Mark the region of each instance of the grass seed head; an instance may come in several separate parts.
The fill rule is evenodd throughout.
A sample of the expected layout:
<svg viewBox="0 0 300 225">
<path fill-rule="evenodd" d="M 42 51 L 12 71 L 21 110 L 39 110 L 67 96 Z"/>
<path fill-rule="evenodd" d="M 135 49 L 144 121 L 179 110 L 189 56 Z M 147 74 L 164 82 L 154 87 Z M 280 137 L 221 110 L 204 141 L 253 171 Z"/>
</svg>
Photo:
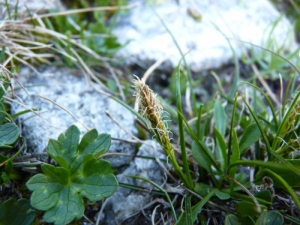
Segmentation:
<svg viewBox="0 0 300 225">
<path fill-rule="evenodd" d="M 163 110 L 163 108 L 160 103 L 156 96 L 151 89 L 147 86 L 143 80 L 141 80 L 136 76 L 135 75 L 134 85 L 136 90 L 135 95 L 136 96 L 139 107 L 139 113 L 143 116 L 148 119 L 151 125 L 150 129 L 153 129 L 156 134 L 159 138 L 161 143 L 164 148 L 167 147 L 168 149 L 172 149 L 168 133 L 169 133 L 168 129 L 166 128 L 165 123 L 162 116 Z"/>
</svg>

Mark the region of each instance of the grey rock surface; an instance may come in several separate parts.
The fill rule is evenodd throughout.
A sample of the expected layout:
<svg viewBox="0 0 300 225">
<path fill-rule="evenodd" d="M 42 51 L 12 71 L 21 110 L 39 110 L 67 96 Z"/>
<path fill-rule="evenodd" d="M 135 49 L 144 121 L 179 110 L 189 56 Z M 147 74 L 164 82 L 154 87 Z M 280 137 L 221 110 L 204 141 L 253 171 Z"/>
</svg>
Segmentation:
<svg viewBox="0 0 300 225">
<path fill-rule="evenodd" d="M 110 134 L 112 138 L 125 139 L 130 139 L 132 138 L 116 125 L 105 113 L 107 111 L 111 116 L 115 120 L 128 131 L 134 134 L 136 130 L 134 126 L 134 118 L 131 112 L 112 99 L 103 95 L 98 92 L 81 76 L 75 76 L 76 72 L 72 70 L 52 67 L 45 70 L 39 75 L 27 69 L 21 69 L 19 77 L 15 83 L 15 88 L 19 87 L 18 82 L 26 88 L 15 91 L 16 101 L 22 102 L 27 107 L 14 103 L 12 108 L 17 112 L 31 108 L 41 108 L 41 112 L 25 114 L 20 117 L 22 126 L 22 135 L 27 139 L 27 152 L 36 152 L 40 153 L 44 151 L 48 143 L 49 138 L 57 139 L 60 133 L 65 132 L 66 129 L 73 124 L 77 125 L 83 134 L 87 132 L 84 126 L 91 129 L 96 128 L 99 133 L 106 133 Z M 135 150 L 135 144 L 127 143 L 120 141 L 113 141 L 109 152 L 114 152 L 130 154 L 134 154 Z M 121 167 L 129 164 L 132 157 L 116 156 L 112 157 L 106 158 L 111 162 L 113 167 Z M 57 105 L 59 105 L 71 113 L 79 120 L 74 119 L 71 115 Z M 38 96 L 46 97 L 52 101 L 46 100 Z"/>
<path fill-rule="evenodd" d="M 181 58 L 181 56 L 172 39 L 156 15 L 155 12 L 159 15 L 172 33 L 184 54 L 188 53 L 186 59 L 192 71 L 196 72 L 212 68 L 218 68 L 224 64 L 228 63 L 233 57 L 233 53 L 225 37 L 228 37 L 230 42 L 239 57 L 243 50 L 253 48 L 253 46 L 237 41 L 240 40 L 252 43 L 263 47 L 267 47 L 267 41 L 274 41 L 274 45 L 278 47 L 284 45 L 286 49 L 294 48 L 295 43 L 293 29 L 290 22 L 284 16 L 280 18 L 280 14 L 268 0 L 255 0 L 251 1 L 241 0 L 217 0 L 213 1 L 209 0 L 196 1 L 192 0 L 181 0 L 177 1 L 173 0 L 153 1 L 158 3 L 151 5 L 149 0 L 130 0 L 129 3 L 141 3 L 136 7 L 131 9 L 127 15 L 121 17 L 114 31 L 121 43 L 125 43 L 130 39 L 130 43 L 118 53 L 119 56 L 126 59 L 128 64 L 142 64 L 148 66 L 155 61 L 160 60 L 166 57 L 169 59 L 160 69 L 169 69 L 177 66 Z M 196 17 L 201 17 L 201 21 L 197 21 Z M 279 20 L 278 25 L 274 26 L 277 20 Z M 271 31 L 275 26 L 275 30 L 271 33 Z"/>
<path fill-rule="evenodd" d="M 127 188 L 119 187 L 112 197 L 110 197 L 107 208 L 105 212 L 105 224 L 109 224 L 111 225 L 118 224 L 122 224 L 122 221 L 135 213 L 141 212 L 142 209 L 150 202 L 154 195 L 148 192 L 136 191 Z M 121 182 L 147 188 L 148 190 L 152 190 L 154 187 L 149 183 L 136 179 L 131 179 L 123 175 L 133 175 L 142 177 L 150 180 L 154 182 L 159 185 L 163 185 L 163 170 L 155 160 L 152 160 L 141 158 L 136 157 L 130 165 L 118 178 L 119 182 Z M 162 159 L 166 158 L 161 147 L 154 141 L 149 140 L 145 141 L 139 149 L 138 156 L 145 156 L 156 157 Z"/>
</svg>

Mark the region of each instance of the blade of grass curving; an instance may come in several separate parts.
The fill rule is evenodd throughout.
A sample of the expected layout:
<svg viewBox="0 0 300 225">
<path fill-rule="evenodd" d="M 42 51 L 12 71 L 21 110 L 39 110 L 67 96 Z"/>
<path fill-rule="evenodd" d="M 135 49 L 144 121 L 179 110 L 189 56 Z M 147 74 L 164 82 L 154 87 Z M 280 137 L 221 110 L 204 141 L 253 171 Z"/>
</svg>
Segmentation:
<svg viewBox="0 0 300 225">
<path fill-rule="evenodd" d="M 179 111 L 178 114 L 185 124 L 188 132 L 189 134 L 196 143 L 201 149 L 206 156 L 207 156 L 209 160 L 211 165 L 219 172 L 221 172 L 221 170 L 219 166 L 218 166 L 216 162 L 213 158 L 211 152 L 209 152 L 208 148 L 198 139 L 196 135 L 191 128 L 187 121 Z"/>
<path fill-rule="evenodd" d="M 165 196 L 164 192 L 158 190 L 150 190 L 146 188 L 140 186 L 134 185 L 127 183 L 118 182 L 119 186 L 125 188 L 137 191 L 149 193 L 151 191 L 151 193 L 156 194 L 154 195 Z"/>
<path fill-rule="evenodd" d="M 111 95 L 109 97 L 111 98 L 123 106 L 136 116 L 136 117 L 146 125 L 148 124 L 145 118 L 141 115 L 135 110 L 130 106 L 121 100 L 116 97 L 115 97 Z M 155 135 L 155 134 L 150 128 L 150 132 L 153 134 L 151 135 Z"/>
<path fill-rule="evenodd" d="M 5 54 L 6 50 L 6 46 L 3 46 L 0 53 L 0 61 L 2 62 L 4 59 Z"/>
<path fill-rule="evenodd" d="M 19 6 L 18 8 L 19 2 L 19 0 L 17 0 L 17 1 L 14 8 L 14 20 L 17 20 L 18 18 L 18 10 Z"/>
<path fill-rule="evenodd" d="M 195 222 L 197 218 L 198 213 L 199 214 L 203 207 L 209 200 L 218 190 L 219 189 L 214 189 L 208 193 L 201 201 L 191 208 L 191 215 L 190 215 L 192 222 Z M 176 224 L 174 225 L 186 225 L 186 217 L 189 216 L 185 213 L 187 212 L 182 212 Z"/>
<path fill-rule="evenodd" d="M 223 159 L 222 160 L 220 156 L 219 158 L 220 164 L 224 172 L 227 167 L 227 161 L 228 161 L 227 159 L 229 155 L 229 154 L 227 155 L 226 149 L 226 145 L 224 137 L 224 134 L 223 136 L 215 126 L 214 129 L 214 133 L 216 138 L 217 144 L 217 146 L 221 151 Z"/>
<path fill-rule="evenodd" d="M 286 89 L 283 100 L 282 105 L 282 116 L 284 113 L 284 107 L 287 103 L 288 98 L 292 97 L 290 96 L 289 95 L 290 92 L 290 95 L 295 92 L 294 91 L 293 89 L 295 88 L 293 88 L 295 84 L 295 76 L 296 78 L 295 74 L 293 74 L 289 81 L 287 86 Z"/>
<path fill-rule="evenodd" d="M 264 131 L 258 120 L 258 119 L 254 113 L 250 106 L 245 99 L 243 95 L 242 97 L 249 110 L 257 125 L 261 133 L 263 139 L 265 143 L 268 154 L 268 159 L 271 160 L 271 155 L 278 159 L 281 162 L 288 167 L 299 176 L 300 176 L 300 171 L 291 164 L 288 162 L 282 157 L 274 151 L 272 150 L 265 132 Z M 282 126 L 282 122 L 279 128 L 280 130 Z M 300 93 L 300 91 L 297 96 L 298 99 Z"/>
<path fill-rule="evenodd" d="M 0 168 L 1 167 L 7 163 L 13 160 L 19 155 L 21 154 L 25 146 L 25 142 L 26 142 L 24 137 L 20 137 L 23 139 L 23 143 L 19 150 L 12 156 L 0 164 Z"/>
<path fill-rule="evenodd" d="M 279 124 L 278 126 L 278 122 L 276 112 L 274 106 L 271 101 L 270 99 L 264 91 L 260 88 L 253 84 L 249 82 L 242 82 L 243 84 L 247 84 L 258 90 L 262 95 L 263 93 L 263 95 L 267 101 L 269 105 L 273 116 L 275 128 L 277 131 Z"/>
<path fill-rule="evenodd" d="M 291 224 L 300 225 L 300 220 L 294 217 L 287 215 L 283 216 L 285 217 L 285 219 L 291 222 L 293 223 Z"/>
<path fill-rule="evenodd" d="M 228 156 L 230 157 L 227 157 L 227 163 L 225 168 L 227 168 L 227 165 L 231 164 L 230 163 L 230 158 L 232 146 L 232 137 L 233 133 L 232 133 L 234 129 L 234 121 L 236 110 L 238 95 L 238 93 L 236 93 L 234 102 L 232 114 L 231 121 L 230 129 L 229 133 L 228 148 Z M 232 177 L 234 177 L 233 175 Z"/>
<path fill-rule="evenodd" d="M 300 174 L 298 169 L 286 161 L 285 161 L 284 165 L 282 162 L 282 164 L 273 162 L 267 162 L 259 160 L 239 160 L 234 163 L 231 163 L 228 167 L 227 172 L 228 174 L 232 167 L 239 166 L 253 166 L 251 167 L 258 166 L 264 168 L 266 168 L 276 170 L 288 171 L 294 173 L 300 177 Z"/>
<path fill-rule="evenodd" d="M 289 123 L 289 118 L 295 108 L 296 105 L 300 96 L 300 91 L 299 91 L 296 96 L 295 96 L 288 109 L 285 113 L 283 117 L 283 119 L 281 123 L 280 124 L 279 128 L 277 130 L 276 136 L 274 141 L 272 145 L 272 148 L 275 150 L 277 150 L 279 147 L 280 142 L 282 141 L 284 130 L 286 128 L 286 124 Z"/>
<path fill-rule="evenodd" d="M 205 133 L 201 132 L 201 120 L 202 114 L 203 104 L 200 104 L 198 111 L 197 119 L 196 123 L 196 127 L 197 137 L 200 138 L 198 139 L 202 141 L 204 134 Z"/>
<path fill-rule="evenodd" d="M 153 11 L 160 21 L 161 23 L 164 27 L 171 37 L 175 45 L 179 52 L 184 63 L 185 68 L 187 72 L 188 81 L 188 85 L 190 90 L 190 94 L 192 102 L 192 106 L 194 114 L 195 114 L 197 110 L 196 103 L 196 99 L 194 91 L 193 93 L 193 89 L 192 76 L 191 71 L 186 61 L 185 56 L 182 51 L 179 45 L 174 36 L 170 30 L 162 19 L 154 9 L 153 10 Z"/>
<path fill-rule="evenodd" d="M 180 141 L 181 152 L 183 165 L 184 170 L 185 174 L 187 177 L 187 181 L 189 182 L 189 186 L 192 187 L 193 187 L 192 190 L 194 189 L 194 186 L 189 168 L 188 160 L 186 150 L 184 132 L 184 128 L 183 121 L 179 114 L 179 113 L 182 114 L 182 105 L 181 98 L 180 77 L 180 73 L 179 64 L 177 68 L 176 83 L 176 87 L 177 107 L 177 112 L 179 112 L 177 116 L 178 120 L 178 126 Z"/>
<path fill-rule="evenodd" d="M 271 160 L 271 149 L 270 144 L 266 135 L 266 134 L 263 129 L 259 122 L 259 121 L 254 112 L 246 100 L 244 96 L 242 96 L 242 98 L 250 112 L 257 125 L 258 126 L 261 133 L 263 139 L 265 143 L 268 155 L 268 160 Z"/>
<path fill-rule="evenodd" d="M 246 41 L 235 39 L 234 40 L 244 43 L 252 45 L 254 47 L 256 47 L 268 52 L 273 54 L 277 56 L 285 61 L 300 75 L 300 72 L 298 68 L 292 63 L 287 59 L 279 54 L 268 49 L 254 44 Z M 233 38 L 229 38 L 227 39 L 231 39 Z"/>
<path fill-rule="evenodd" d="M 9 0 L 5 0 L 5 4 L 6 10 L 8 14 L 8 19 L 11 20 L 11 16 L 10 7 L 8 1 Z"/>
<path fill-rule="evenodd" d="M 177 116 L 177 112 L 172 105 L 167 102 L 166 100 L 159 96 L 155 96 L 158 98 L 162 105 L 165 111 L 167 111 L 170 115 L 171 117 L 177 120 L 178 119 Z"/>
<path fill-rule="evenodd" d="M 291 187 L 290 186 L 283 178 L 272 171 L 268 169 L 264 169 L 264 173 L 265 172 L 271 175 L 274 180 L 274 178 L 278 181 L 283 185 L 284 185 L 284 186 L 289 194 L 290 194 L 298 208 L 299 210 L 300 208 L 300 202 L 298 197 Z"/>
<path fill-rule="evenodd" d="M 177 221 L 177 216 L 172 202 L 167 192 L 157 184 L 154 182 L 148 179 L 142 177 L 129 175 L 125 177 L 128 177 L 136 179 L 142 180 L 149 183 L 155 187 L 162 192 L 163 192 L 168 201 L 174 217 L 175 221 Z"/>
<path fill-rule="evenodd" d="M 213 110 L 213 116 L 215 123 L 215 130 L 221 134 L 219 135 L 223 138 L 225 137 L 226 127 L 227 115 L 225 110 L 220 101 L 217 99 L 216 101 L 215 99 Z M 226 168 L 225 164 L 227 163 L 227 156 L 226 149 L 220 149 L 220 143 L 218 143 L 219 138 L 218 140 L 217 138 L 217 147 L 215 153 L 216 158 L 220 163 L 220 165 L 224 172 L 224 168 Z"/>
<path fill-rule="evenodd" d="M 230 161 L 232 163 L 237 162 L 240 158 L 240 153 L 238 139 L 237 135 L 235 130 L 233 128 L 232 133 L 232 137 L 233 141 L 232 148 L 233 149 L 231 157 L 229 154 L 228 159 L 229 157 L 231 158 Z M 229 172 L 229 176 L 233 178 L 234 178 L 237 170 L 237 166 L 236 168 L 232 168 Z M 232 182 L 230 182 L 230 191 L 232 195 L 234 191 L 234 183 Z"/>
<path fill-rule="evenodd" d="M 237 199 L 246 201 L 253 202 L 253 200 L 250 196 L 243 194 L 237 193 L 239 192 L 234 192 L 233 197 Z M 255 199 L 256 199 L 258 203 L 269 206 L 273 205 L 272 204 L 272 203 L 260 198 L 255 197 Z"/>
<path fill-rule="evenodd" d="M 213 24 L 216 29 L 223 35 L 227 42 L 233 54 L 234 64 L 235 68 L 235 72 L 232 85 L 231 88 L 231 90 L 228 96 L 229 98 L 233 98 L 234 94 L 237 90 L 237 86 L 239 79 L 240 70 L 239 65 L 238 58 L 234 49 L 231 44 L 231 43 L 224 33 L 221 30 L 216 24 Z"/>
<path fill-rule="evenodd" d="M 31 108 L 33 109 L 25 110 L 21 111 L 17 113 L 11 115 L 11 118 L 15 119 L 16 118 L 20 116 L 21 115 L 35 111 L 33 112 L 37 112 L 43 110 L 40 108 Z"/>
</svg>

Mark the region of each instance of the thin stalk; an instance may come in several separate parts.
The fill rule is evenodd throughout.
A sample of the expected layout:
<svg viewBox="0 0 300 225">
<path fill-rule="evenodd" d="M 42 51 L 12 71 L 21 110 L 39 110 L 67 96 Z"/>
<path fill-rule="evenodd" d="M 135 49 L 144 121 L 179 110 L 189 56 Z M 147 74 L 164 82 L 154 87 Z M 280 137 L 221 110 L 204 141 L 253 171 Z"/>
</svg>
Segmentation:
<svg viewBox="0 0 300 225">
<path fill-rule="evenodd" d="M 189 182 L 189 187 L 193 187 L 192 188 L 193 191 L 194 187 L 191 175 L 189 168 L 188 160 L 187 155 L 185 143 L 184 130 L 183 120 L 182 119 L 178 113 L 178 125 L 180 138 L 180 140 L 181 152 L 183 164 L 184 171 L 187 177 L 187 181 Z M 176 77 L 176 82 L 177 108 L 178 112 L 180 112 L 181 115 L 182 113 L 182 107 L 181 96 L 180 89 L 181 91 L 180 84 L 180 74 L 179 65 L 178 67 L 178 73 Z"/>
</svg>

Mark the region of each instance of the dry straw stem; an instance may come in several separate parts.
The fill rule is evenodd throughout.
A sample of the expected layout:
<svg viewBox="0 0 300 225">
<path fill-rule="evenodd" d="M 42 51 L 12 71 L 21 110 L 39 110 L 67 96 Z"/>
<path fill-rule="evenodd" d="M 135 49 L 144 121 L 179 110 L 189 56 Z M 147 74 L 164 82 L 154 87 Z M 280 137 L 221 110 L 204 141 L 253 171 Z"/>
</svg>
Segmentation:
<svg viewBox="0 0 300 225">
<path fill-rule="evenodd" d="M 153 131 L 156 135 L 157 139 L 163 148 L 166 154 L 170 160 L 173 166 L 177 173 L 183 181 L 186 184 L 186 179 L 176 160 L 173 147 L 172 147 L 169 136 L 170 131 L 166 128 L 165 123 L 162 116 L 163 109 L 159 101 L 156 97 L 152 90 L 146 85 L 143 79 L 141 80 L 135 75 L 134 85 L 136 90 L 135 94 L 139 107 L 139 113 L 143 116 L 148 120 L 150 124 L 149 129 Z"/>
</svg>

